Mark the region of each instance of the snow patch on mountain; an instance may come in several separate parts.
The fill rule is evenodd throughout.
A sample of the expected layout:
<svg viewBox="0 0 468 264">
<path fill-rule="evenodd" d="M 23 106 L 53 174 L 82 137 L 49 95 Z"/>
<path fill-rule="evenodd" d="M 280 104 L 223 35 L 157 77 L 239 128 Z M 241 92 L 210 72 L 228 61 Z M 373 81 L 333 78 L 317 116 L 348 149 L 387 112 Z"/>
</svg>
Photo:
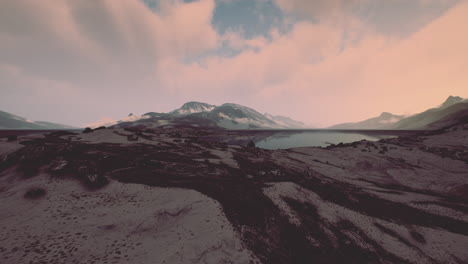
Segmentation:
<svg viewBox="0 0 468 264">
<path fill-rule="evenodd" d="M 381 124 L 392 124 L 397 122 L 401 120 L 403 118 L 394 117 L 392 117 L 388 119 L 379 120 L 377 121 Z"/>
<path fill-rule="evenodd" d="M 182 107 L 171 112 L 170 113 L 170 114 L 183 115 L 187 115 L 196 113 L 207 112 L 211 112 L 214 108 L 215 110 L 216 106 L 205 103 L 198 102 L 192 101 L 193 102 L 188 102 L 183 105 Z"/>
<path fill-rule="evenodd" d="M 149 117 L 151 116 L 145 115 L 140 116 L 136 115 L 130 114 L 129 116 L 118 121 L 119 122 L 133 122 L 143 119 L 151 118 Z"/>
<path fill-rule="evenodd" d="M 277 129 L 286 128 L 288 127 L 279 124 L 263 115 L 255 110 L 251 108 L 236 104 L 230 103 L 226 103 L 214 109 L 211 113 L 212 118 L 216 120 L 218 126 L 229 129 L 240 129 L 263 128 L 273 128 Z"/>
<path fill-rule="evenodd" d="M 290 128 L 305 128 L 306 125 L 302 122 L 294 120 L 289 117 L 277 115 L 276 116 L 266 113 L 265 112 L 264 116 L 274 121 L 280 125 Z"/>
<path fill-rule="evenodd" d="M 95 128 L 103 126 L 111 126 L 117 124 L 117 120 L 115 120 L 109 117 L 103 117 L 98 120 L 90 123 L 89 123 L 82 125 L 85 127 L 89 127 L 94 129 Z"/>
<path fill-rule="evenodd" d="M 103 117 L 101 118 L 97 121 L 90 123 L 84 125 L 84 127 L 89 127 L 94 129 L 95 128 L 103 126 L 107 127 L 115 125 L 120 123 L 131 122 L 135 122 L 143 119 L 147 119 L 151 117 L 147 115 L 138 116 L 140 115 L 129 114 L 128 116 L 119 120 L 116 120 L 112 118 L 108 117 Z"/>
</svg>

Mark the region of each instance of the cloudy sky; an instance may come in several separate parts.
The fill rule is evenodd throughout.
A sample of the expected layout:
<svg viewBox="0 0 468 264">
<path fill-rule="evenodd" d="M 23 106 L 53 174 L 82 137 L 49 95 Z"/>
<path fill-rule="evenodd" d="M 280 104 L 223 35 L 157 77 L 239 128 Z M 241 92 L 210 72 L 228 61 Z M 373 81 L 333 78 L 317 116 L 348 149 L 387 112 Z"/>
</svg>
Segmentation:
<svg viewBox="0 0 468 264">
<path fill-rule="evenodd" d="M 252 107 L 261 112 L 285 115 L 319 127 L 347 121 L 357 121 L 378 115 L 384 111 L 400 114 L 416 113 L 439 104 L 450 95 L 468 96 L 468 1 L 464 0 L 204 0 L 192 1 L 170 0 L 0 0 L 0 109 L 34 120 L 44 120 L 80 126 L 101 119 L 119 119 L 131 113 L 168 112 L 191 100 L 217 104 L 232 102 Z"/>
</svg>

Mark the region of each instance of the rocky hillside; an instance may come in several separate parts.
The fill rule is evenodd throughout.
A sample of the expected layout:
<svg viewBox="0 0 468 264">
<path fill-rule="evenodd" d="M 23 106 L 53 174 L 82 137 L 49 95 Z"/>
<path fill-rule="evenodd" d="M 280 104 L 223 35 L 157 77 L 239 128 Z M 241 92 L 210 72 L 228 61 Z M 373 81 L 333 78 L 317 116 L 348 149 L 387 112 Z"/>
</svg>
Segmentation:
<svg viewBox="0 0 468 264">
<path fill-rule="evenodd" d="M 380 116 L 355 123 L 348 123 L 335 125 L 329 128 L 334 129 L 385 129 L 414 130 L 435 130 L 456 124 L 468 116 L 468 100 L 457 96 L 449 96 L 440 106 L 426 110 L 426 111 L 407 117 L 384 112 Z"/>
<path fill-rule="evenodd" d="M 405 118 L 405 116 L 401 115 L 395 115 L 387 112 L 383 112 L 380 116 L 368 119 L 360 122 L 352 123 L 348 123 L 340 124 L 329 127 L 331 129 L 383 129 L 387 128 L 393 124 Z"/>
<path fill-rule="evenodd" d="M 79 134 L 61 132 L 40 136 L 2 140 L 0 171 L 0 216 L 0 256 L 4 263 L 27 263 L 33 261 L 49 263 L 301 263 L 464 263 L 468 258 L 466 247 L 468 240 L 468 174 L 468 124 L 460 124 L 440 131 L 373 142 L 364 141 L 321 148 L 301 148 L 275 151 L 204 141 L 204 137 L 221 131 L 188 128 L 124 129 L 100 129 Z"/>
<path fill-rule="evenodd" d="M 437 108 L 433 108 L 421 113 L 404 119 L 394 124 L 389 128 L 398 129 L 438 129 L 458 123 L 459 121 L 468 116 L 468 101 L 465 100 L 461 101 L 457 101 L 454 103 L 446 103 L 451 101 L 450 96 L 445 103 L 441 106 Z"/>
</svg>

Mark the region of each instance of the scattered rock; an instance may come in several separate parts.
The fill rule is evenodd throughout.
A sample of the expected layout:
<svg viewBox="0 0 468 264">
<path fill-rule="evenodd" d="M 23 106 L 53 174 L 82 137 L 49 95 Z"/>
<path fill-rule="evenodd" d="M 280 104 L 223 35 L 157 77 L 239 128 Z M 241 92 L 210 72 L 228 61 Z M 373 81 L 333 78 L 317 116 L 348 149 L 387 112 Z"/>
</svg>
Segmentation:
<svg viewBox="0 0 468 264">
<path fill-rule="evenodd" d="M 254 142 L 252 141 L 250 141 L 247 145 L 248 148 L 255 148 L 256 146 Z"/>
<path fill-rule="evenodd" d="M 90 128 L 88 127 L 87 127 L 86 127 L 82 133 L 90 133 L 94 131 Z"/>
<path fill-rule="evenodd" d="M 57 157 L 49 166 L 49 172 L 56 174 L 58 174 L 64 172 L 66 167 L 67 167 L 68 163 L 66 160 L 61 157 Z"/>
<path fill-rule="evenodd" d="M 7 141 L 10 142 L 16 141 L 18 137 L 15 135 L 11 135 L 7 137 Z"/>
<path fill-rule="evenodd" d="M 138 141 L 139 139 L 140 138 L 136 135 L 132 134 L 133 135 L 128 135 L 127 138 L 128 141 Z"/>
<path fill-rule="evenodd" d="M 38 199 L 44 197 L 46 195 L 46 191 L 42 188 L 37 187 L 29 190 L 24 194 L 24 198 L 29 199 Z"/>
</svg>

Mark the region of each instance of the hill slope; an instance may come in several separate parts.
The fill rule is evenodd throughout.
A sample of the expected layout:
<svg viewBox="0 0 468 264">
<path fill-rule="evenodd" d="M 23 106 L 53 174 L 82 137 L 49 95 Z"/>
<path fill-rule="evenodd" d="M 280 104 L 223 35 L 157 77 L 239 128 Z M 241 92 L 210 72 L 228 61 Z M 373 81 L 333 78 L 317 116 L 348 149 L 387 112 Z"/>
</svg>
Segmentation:
<svg viewBox="0 0 468 264">
<path fill-rule="evenodd" d="M 428 129 L 435 130 L 458 123 L 468 115 L 468 100 L 465 99 L 458 96 L 450 96 L 438 107 L 429 109 L 421 113 L 406 117 L 402 115 L 395 115 L 390 113 L 384 112 L 380 116 L 368 119 L 360 122 L 340 124 L 328 127 L 332 129 L 386 129 L 409 130 L 421 130 Z"/>
<path fill-rule="evenodd" d="M 467 113 L 468 109 L 468 101 L 465 100 L 459 97 L 450 96 L 441 106 L 437 108 L 433 108 L 418 114 L 411 116 L 400 121 L 387 127 L 393 129 L 438 129 L 451 124 L 457 123 L 458 119 L 462 117 Z"/>
<path fill-rule="evenodd" d="M 8 112 L 0 111 L 0 129 L 72 129 L 76 127 L 66 125 L 54 123 L 43 121 L 32 121 L 22 117 L 14 115 Z"/>
<path fill-rule="evenodd" d="M 278 115 L 273 115 L 266 113 L 265 112 L 264 116 L 272 120 L 281 125 L 285 126 L 289 128 L 305 128 L 306 125 L 302 122 L 294 120 L 292 118 L 284 116 Z"/>
<path fill-rule="evenodd" d="M 387 112 L 383 112 L 380 116 L 372 118 L 362 121 L 354 123 L 345 123 L 332 126 L 329 128 L 336 129 L 381 129 L 389 126 L 389 124 L 393 124 L 405 118 L 404 117 L 403 115 L 395 115 Z"/>
</svg>

